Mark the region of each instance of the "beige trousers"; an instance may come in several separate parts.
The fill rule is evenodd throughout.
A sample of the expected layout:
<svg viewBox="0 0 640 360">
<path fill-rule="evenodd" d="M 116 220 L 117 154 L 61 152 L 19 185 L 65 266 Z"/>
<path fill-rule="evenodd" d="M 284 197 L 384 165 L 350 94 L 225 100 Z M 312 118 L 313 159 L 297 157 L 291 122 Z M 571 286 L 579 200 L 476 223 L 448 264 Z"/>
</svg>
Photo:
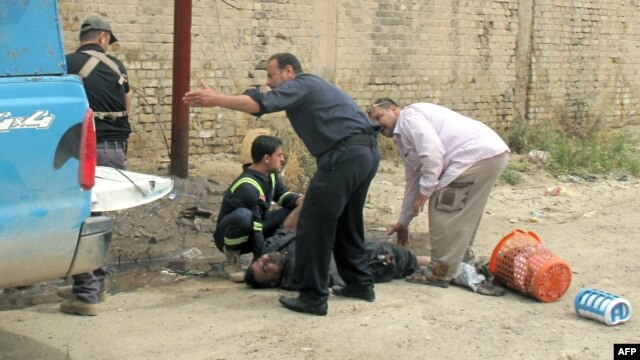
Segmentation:
<svg viewBox="0 0 640 360">
<path fill-rule="evenodd" d="M 444 276 L 446 280 L 451 280 L 455 275 L 461 262 L 473 264 L 475 259 L 473 246 L 477 230 L 489 196 L 497 180 L 508 164 L 508 152 L 477 162 L 459 176 L 448 186 L 433 193 L 429 200 L 429 227 L 432 262 L 431 269 L 434 274 Z"/>
</svg>

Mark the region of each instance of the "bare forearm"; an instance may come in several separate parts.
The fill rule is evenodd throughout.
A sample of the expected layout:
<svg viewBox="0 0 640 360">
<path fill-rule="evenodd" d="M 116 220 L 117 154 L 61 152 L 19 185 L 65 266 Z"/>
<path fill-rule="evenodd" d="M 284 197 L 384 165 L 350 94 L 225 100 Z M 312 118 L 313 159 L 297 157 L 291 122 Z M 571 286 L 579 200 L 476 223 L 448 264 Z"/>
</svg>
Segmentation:
<svg viewBox="0 0 640 360">
<path fill-rule="evenodd" d="M 216 106 L 228 109 L 245 112 L 250 114 L 260 112 L 260 105 L 250 97 L 246 95 L 227 95 L 217 92 L 202 81 L 202 89 L 188 92 L 183 98 L 184 102 L 191 107 L 214 107 Z"/>
<path fill-rule="evenodd" d="M 248 96 L 244 95 L 231 95 L 217 94 L 216 105 L 228 109 L 240 111 L 251 114 L 254 113 L 258 113 L 260 110 L 260 105 Z"/>
</svg>

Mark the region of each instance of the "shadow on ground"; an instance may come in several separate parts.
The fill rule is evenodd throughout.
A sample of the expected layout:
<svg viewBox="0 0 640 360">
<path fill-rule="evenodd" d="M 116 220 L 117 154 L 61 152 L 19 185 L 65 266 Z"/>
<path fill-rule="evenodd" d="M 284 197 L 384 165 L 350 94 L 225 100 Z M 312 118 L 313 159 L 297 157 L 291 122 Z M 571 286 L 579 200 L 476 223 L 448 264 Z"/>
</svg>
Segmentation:
<svg viewBox="0 0 640 360">
<path fill-rule="evenodd" d="M 26 337 L 7 332 L 1 329 L 0 330 L 0 348 L 2 353 L 1 358 L 4 360 L 22 360 L 26 359 L 35 360 L 61 360 L 68 359 L 67 355 L 57 349 Z"/>
<path fill-rule="evenodd" d="M 107 287 L 107 292 L 112 295 L 117 293 L 134 290 L 138 288 L 150 286 L 160 286 L 173 283 L 180 277 L 189 276 L 212 277 L 223 278 L 223 271 L 220 257 L 212 258 L 159 260 L 149 262 L 124 264 L 108 266 Z M 21 309 L 41 304 L 57 302 L 62 302 L 61 298 L 55 294 L 58 287 L 72 284 L 72 278 L 64 278 L 48 282 L 25 287 L 0 289 L 0 311 Z"/>
</svg>

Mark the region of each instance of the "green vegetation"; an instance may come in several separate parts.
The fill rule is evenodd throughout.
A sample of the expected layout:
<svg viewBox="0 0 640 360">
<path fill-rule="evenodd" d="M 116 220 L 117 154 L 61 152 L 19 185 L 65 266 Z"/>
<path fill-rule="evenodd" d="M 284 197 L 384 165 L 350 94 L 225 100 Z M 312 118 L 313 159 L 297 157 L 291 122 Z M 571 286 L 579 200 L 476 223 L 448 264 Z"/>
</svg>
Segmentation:
<svg viewBox="0 0 640 360">
<path fill-rule="evenodd" d="M 544 158 L 525 159 L 521 161 L 512 161 L 502 175 L 501 180 L 512 185 L 518 185 L 522 180 L 522 173 L 529 173 L 536 168 L 541 168 L 554 176 L 567 175 L 582 176 L 588 174 L 601 174 L 608 175 L 614 173 L 628 174 L 636 177 L 640 175 L 640 137 L 629 132 L 613 131 L 606 131 L 598 121 L 586 122 L 583 118 L 570 122 L 557 124 L 549 122 L 533 124 L 523 121 L 518 121 L 502 135 L 513 153 L 526 155 L 531 151 L 540 152 Z M 308 152 L 299 138 L 291 132 L 274 130 L 274 134 L 283 140 L 287 162 L 284 177 L 290 188 L 295 191 L 304 192 L 308 183 L 316 168 L 315 160 Z M 402 165 L 393 139 L 379 136 L 378 141 L 382 159 L 394 161 L 397 166 Z"/>
<path fill-rule="evenodd" d="M 511 185 L 516 185 L 522 182 L 522 177 L 521 173 L 509 167 L 508 166 L 501 176 L 501 179 L 507 183 Z"/>
<path fill-rule="evenodd" d="M 305 192 L 307 186 L 311 176 L 315 173 L 316 167 L 316 162 L 297 135 L 290 131 L 275 129 L 270 129 L 273 135 L 279 137 L 283 142 L 283 149 L 285 153 L 286 161 L 286 165 L 283 177 L 289 188 L 294 191 L 299 192 Z M 394 161 L 396 166 L 402 166 L 401 161 L 398 156 L 398 152 L 392 139 L 381 136 L 377 136 L 382 159 L 390 160 Z"/>
<path fill-rule="evenodd" d="M 285 182 L 290 190 L 302 193 L 306 192 L 306 188 L 310 180 L 310 178 L 315 172 L 316 168 L 316 164 L 315 160 L 308 151 L 298 136 L 291 131 L 271 129 L 273 136 L 279 137 L 283 143 L 283 149 L 285 154 L 286 164 L 283 176 Z"/>
<path fill-rule="evenodd" d="M 378 142 L 379 150 L 381 154 L 381 158 L 385 160 L 392 160 L 399 161 L 398 151 L 395 143 L 393 139 L 385 137 L 381 135 L 378 135 Z"/>
<path fill-rule="evenodd" d="M 553 124 L 548 122 L 534 125 L 519 121 L 504 136 L 513 153 L 527 154 L 531 151 L 543 151 L 546 155 L 545 159 L 539 159 L 542 167 L 553 175 L 563 175 L 608 174 L 616 172 L 621 172 L 636 176 L 640 175 L 640 140 L 637 135 L 626 132 L 607 132 L 596 121 L 588 126 L 578 126 L 574 124 Z"/>
</svg>

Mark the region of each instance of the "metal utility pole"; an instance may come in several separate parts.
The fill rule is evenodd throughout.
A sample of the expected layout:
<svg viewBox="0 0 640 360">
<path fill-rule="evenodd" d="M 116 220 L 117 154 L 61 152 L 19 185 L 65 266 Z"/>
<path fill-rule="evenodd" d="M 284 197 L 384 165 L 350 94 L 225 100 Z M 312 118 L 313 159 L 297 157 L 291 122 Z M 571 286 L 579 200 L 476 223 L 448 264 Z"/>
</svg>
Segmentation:
<svg viewBox="0 0 640 360">
<path fill-rule="evenodd" d="M 171 154 L 170 173 L 181 178 L 186 178 L 188 174 L 189 142 L 189 108 L 182 100 L 185 93 L 189 91 L 190 87 L 190 66 L 191 44 L 192 4 L 192 0 L 174 0 L 174 32 L 173 65 L 172 114 L 171 143 Z"/>
</svg>

